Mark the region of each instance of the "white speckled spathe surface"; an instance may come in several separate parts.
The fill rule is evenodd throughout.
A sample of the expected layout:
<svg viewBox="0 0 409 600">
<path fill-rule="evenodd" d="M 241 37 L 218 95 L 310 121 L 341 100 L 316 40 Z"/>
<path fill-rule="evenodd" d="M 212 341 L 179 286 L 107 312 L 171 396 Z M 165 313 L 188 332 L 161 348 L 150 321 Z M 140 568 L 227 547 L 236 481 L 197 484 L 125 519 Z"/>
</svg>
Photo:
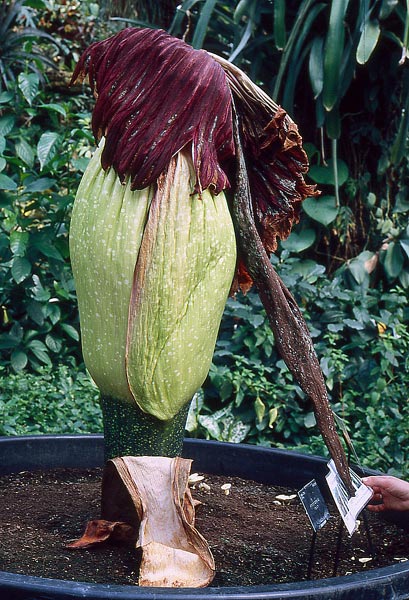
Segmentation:
<svg viewBox="0 0 409 600">
<path fill-rule="evenodd" d="M 129 182 L 122 186 L 113 168 L 104 173 L 100 165 L 100 147 L 85 173 L 77 194 L 71 224 L 70 248 L 79 304 L 83 350 L 86 365 L 101 391 L 108 396 L 129 401 L 133 400 L 128 384 L 125 361 L 129 306 L 135 266 L 142 243 L 143 261 L 139 261 L 136 273 L 137 281 L 144 282 L 136 294 L 136 303 L 131 312 L 128 349 L 128 372 L 129 384 L 137 402 L 143 410 L 163 419 L 171 418 L 193 395 L 204 381 L 210 366 L 221 317 L 234 273 L 236 258 L 236 244 L 233 227 L 224 194 L 213 195 L 207 189 L 200 196 L 193 194 L 194 176 L 189 159 L 178 153 L 174 170 L 169 170 L 165 193 L 154 195 L 154 187 L 139 191 L 130 191 Z M 149 213 L 151 222 L 145 229 Z"/>
</svg>

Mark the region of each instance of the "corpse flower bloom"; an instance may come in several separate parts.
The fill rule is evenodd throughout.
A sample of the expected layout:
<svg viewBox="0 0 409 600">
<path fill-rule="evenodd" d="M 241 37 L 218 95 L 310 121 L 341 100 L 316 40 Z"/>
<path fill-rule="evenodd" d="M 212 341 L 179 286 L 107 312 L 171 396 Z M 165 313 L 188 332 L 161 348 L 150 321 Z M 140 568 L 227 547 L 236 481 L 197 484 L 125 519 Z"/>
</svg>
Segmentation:
<svg viewBox="0 0 409 600">
<path fill-rule="evenodd" d="M 221 58 L 194 48 L 160 30 L 127 28 L 107 40 L 92 44 L 82 55 L 73 75 L 72 82 L 88 79 L 96 100 L 91 123 L 98 147 L 82 179 L 74 205 L 70 234 L 71 256 L 78 297 L 84 360 L 101 393 L 109 476 L 104 476 L 103 516 L 118 526 L 119 507 L 112 505 L 112 490 L 125 488 L 137 513 L 134 523 L 140 523 L 138 543 L 145 550 L 139 581 L 145 585 L 206 585 L 211 579 L 214 567 L 209 549 L 194 527 L 192 504 L 186 487 L 188 468 L 180 457 L 184 427 L 190 401 L 207 376 L 226 299 L 230 291 L 245 290 L 255 283 L 268 313 L 278 347 L 298 383 L 311 398 L 322 434 L 343 478 L 350 485 L 346 460 L 335 429 L 322 376 L 307 328 L 296 303 L 271 266 L 268 255 L 277 248 L 277 240 L 286 238 L 298 219 L 302 199 L 318 193 L 303 181 L 309 165 L 296 126 L 284 111 L 236 67 Z M 152 508 L 156 505 L 173 516 L 168 530 Z M 161 473 L 159 488 L 155 483 L 154 473 Z M 173 576 L 166 565 L 174 564 Z"/>
</svg>

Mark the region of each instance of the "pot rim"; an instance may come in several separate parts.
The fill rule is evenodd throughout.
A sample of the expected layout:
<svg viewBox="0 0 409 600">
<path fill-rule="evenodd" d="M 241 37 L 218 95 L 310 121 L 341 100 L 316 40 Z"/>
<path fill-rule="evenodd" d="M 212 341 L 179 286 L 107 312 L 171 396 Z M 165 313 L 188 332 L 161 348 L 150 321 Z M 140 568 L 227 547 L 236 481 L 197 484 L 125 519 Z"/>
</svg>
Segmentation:
<svg viewBox="0 0 409 600">
<path fill-rule="evenodd" d="M 260 600 L 336 598 L 340 600 L 365 598 L 369 600 L 409 598 L 409 561 L 349 575 L 306 581 L 264 585 L 175 589 L 171 588 L 145 588 L 125 585 L 100 584 L 45 578 L 0 571 L 0 590 L 4 599 L 4 592 L 19 592 L 19 598 L 32 598 L 42 594 L 49 598 L 87 598 L 91 600 L 107 599 L 120 600 L 144 600 L 162 598 L 169 600 L 193 600 L 198 597 L 211 600 L 225 595 L 230 600 Z M 261 465 L 261 470 L 252 479 L 260 480 L 269 460 L 280 461 L 280 476 L 283 472 L 282 461 L 287 460 L 290 465 L 290 477 L 297 464 L 302 465 L 308 469 L 303 474 L 304 479 L 314 475 L 321 476 L 326 467 L 327 458 L 292 451 L 241 444 L 194 439 L 185 439 L 184 454 L 200 462 L 199 456 L 206 450 L 205 457 L 217 473 L 222 456 L 227 454 L 229 461 L 222 474 L 242 476 L 243 455 L 256 467 Z M 17 454 L 12 472 L 48 467 L 43 463 L 50 457 L 45 450 L 49 445 L 57 461 L 61 456 L 55 453 L 55 446 L 65 450 L 70 457 L 76 458 L 67 447 L 73 443 L 80 447 L 80 455 L 87 459 L 90 467 L 101 466 L 103 453 L 103 436 L 98 434 L 78 435 L 60 435 L 0 436 L 0 474 L 5 474 L 3 457 Z M 23 468 L 16 467 L 22 456 L 27 457 Z M 36 447 L 40 451 L 38 463 L 34 459 Z M 73 466 L 70 464 L 60 464 L 56 466 Z"/>
</svg>

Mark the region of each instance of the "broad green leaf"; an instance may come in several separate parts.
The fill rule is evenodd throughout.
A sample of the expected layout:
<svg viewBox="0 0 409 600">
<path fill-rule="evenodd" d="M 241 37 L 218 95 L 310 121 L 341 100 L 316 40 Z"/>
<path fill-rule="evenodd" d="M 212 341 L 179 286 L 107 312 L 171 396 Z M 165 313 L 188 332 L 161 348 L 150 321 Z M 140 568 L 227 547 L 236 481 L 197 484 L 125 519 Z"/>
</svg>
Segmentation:
<svg viewBox="0 0 409 600">
<path fill-rule="evenodd" d="M 409 239 L 400 239 L 399 242 L 402 248 L 406 254 L 409 259 Z"/>
<path fill-rule="evenodd" d="M 302 206 L 307 215 L 316 221 L 326 226 L 335 220 L 338 214 L 339 210 L 336 205 L 336 201 L 334 196 L 323 196 L 316 198 L 308 198 L 303 202 Z"/>
<path fill-rule="evenodd" d="M 9 191 L 17 189 L 17 185 L 16 182 L 6 175 L 2 173 L 0 173 L 0 190 L 9 190 Z"/>
<path fill-rule="evenodd" d="M 36 300 L 32 300 L 27 307 L 27 312 L 30 317 L 37 325 L 42 326 L 44 323 L 44 305 Z"/>
<path fill-rule="evenodd" d="M 46 335 L 45 341 L 46 345 L 52 352 L 56 353 L 60 352 L 62 347 L 62 343 L 61 340 L 49 334 Z"/>
<path fill-rule="evenodd" d="M 28 74 L 22 73 L 18 77 L 18 86 L 27 102 L 31 106 L 34 99 L 37 96 L 39 88 L 39 78 L 37 73 L 30 73 Z"/>
<path fill-rule="evenodd" d="M 51 241 L 45 237 L 38 239 L 33 242 L 33 246 L 42 254 L 48 258 L 52 258 L 59 261 L 64 261 L 64 260 L 61 254 L 52 243 Z"/>
<path fill-rule="evenodd" d="M 406 289 L 408 289 L 409 287 L 409 271 L 407 270 L 402 270 L 399 276 L 399 280 L 402 286 Z"/>
<path fill-rule="evenodd" d="M 371 260 L 373 259 L 375 253 L 368 251 L 364 251 L 359 255 L 355 258 L 348 262 L 347 267 L 354 279 L 358 284 L 363 284 L 369 282 Z"/>
<path fill-rule="evenodd" d="M 25 0 L 24 3 L 25 6 L 28 6 L 35 9 L 43 10 L 47 9 L 46 4 L 43 0 Z"/>
<path fill-rule="evenodd" d="M 29 183 L 25 188 L 25 192 L 42 192 L 51 188 L 56 185 L 56 180 L 48 177 L 43 177 Z"/>
<path fill-rule="evenodd" d="M 309 169 L 308 174 L 311 179 L 316 183 L 323 185 L 335 185 L 335 180 L 333 166 L 333 162 L 331 158 L 326 165 L 328 166 L 324 166 L 312 165 Z M 340 159 L 336 162 L 338 162 L 338 185 L 340 186 L 344 184 L 347 180 L 349 176 L 349 172 L 348 167 L 345 162 Z"/>
<path fill-rule="evenodd" d="M 33 297 L 39 302 L 48 302 L 50 298 L 50 292 L 44 288 L 42 284 L 38 275 L 33 275 L 33 282 L 34 284 L 32 288 Z"/>
<path fill-rule="evenodd" d="M 42 134 L 37 145 L 37 153 L 40 163 L 40 169 L 42 170 L 56 155 L 61 138 L 56 132 L 46 132 Z"/>
<path fill-rule="evenodd" d="M 356 54 L 356 59 L 358 63 L 362 65 L 366 63 L 370 57 L 376 46 L 380 35 L 380 27 L 379 22 L 376 18 L 376 20 L 368 20 L 366 21 L 361 35 Z"/>
<path fill-rule="evenodd" d="M 52 298 L 48 303 L 48 304 L 44 306 L 43 311 L 45 318 L 49 318 L 50 322 L 54 325 L 61 319 L 61 311 L 57 303 L 53 302 L 52 303 Z"/>
<path fill-rule="evenodd" d="M 4 136 L 2 135 L 0 135 L 0 155 L 3 155 L 4 151 L 6 147 L 6 140 Z"/>
<path fill-rule="evenodd" d="M 28 142 L 24 139 L 20 139 L 15 145 L 16 154 L 25 164 L 31 168 L 34 164 L 35 157 L 35 153 L 33 149 Z"/>
<path fill-rule="evenodd" d="M 17 340 L 15 336 L 4 334 L 0 336 L 0 349 L 3 350 L 9 350 L 17 347 L 21 340 Z"/>
<path fill-rule="evenodd" d="M 4 92 L 0 93 L 0 104 L 3 104 L 8 103 L 14 99 L 14 94 L 11 92 Z"/>
<path fill-rule="evenodd" d="M 365 329 L 365 324 L 360 321 L 355 320 L 353 319 L 345 318 L 344 321 L 344 325 L 345 325 L 350 328 L 356 330 L 361 330 Z"/>
<path fill-rule="evenodd" d="M 198 421 L 201 426 L 205 428 L 212 438 L 216 439 L 220 439 L 221 433 L 219 424 L 217 420 L 214 416 L 208 415 L 198 415 Z"/>
<path fill-rule="evenodd" d="M 202 49 L 204 41 L 208 28 L 209 22 L 216 4 L 217 0 L 206 0 L 204 5 L 200 12 L 200 16 L 197 23 L 191 44 L 193 48 L 198 49 Z"/>
<path fill-rule="evenodd" d="M 400 273 L 402 271 L 404 259 L 400 245 L 393 241 L 388 244 L 386 251 L 382 252 L 380 256 L 383 265 L 387 276 L 392 280 L 396 278 Z"/>
<path fill-rule="evenodd" d="M 61 323 L 61 327 L 69 337 L 70 337 L 76 341 L 79 341 L 79 336 L 78 332 L 74 327 L 70 325 L 65 323 Z"/>
<path fill-rule="evenodd" d="M 387 18 L 393 11 L 398 4 L 399 0 L 382 0 L 382 2 L 379 14 L 379 18 L 382 20 Z"/>
<path fill-rule="evenodd" d="M 39 107 L 45 109 L 54 111 L 60 114 L 65 118 L 66 118 L 67 114 L 65 109 L 62 105 L 54 103 L 50 103 L 46 104 L 40 104 Z"/>
<path fill-rule="evenodd" d="M 393 212 L 398 213 L 404 213 L 409 211 L 409 199 L 404 191 L 403 191 L 396 193 L 396 200 L 395 204 L 393 208 Z"/>
<path fill-rule="evenodd" d="M 251 427 L 240 421 L 235 422 L 229 427 L 227 439 L 225 441 L 232 443 L 240 443 L 244 441 Z"/>
<path fill-rule="evenodd" d="M 311 428 L 315 426 L 316 424 L 316 420 L 315 416 L 313 412 L 308 412 L 304 418 L 304 424 L 306 428 Z"/>
<path fill-rule="evenodd" d="M 25 255 L 27 247 L 29 240 L 29 236 L 28 232 L 16 231 L 12 231 L 10 234 L 10 248 L 13 255 L 21 257 Z"/>
<path fill-rule="evenodd" d="M 51 361 L 48 352 L 47 348 L 44 343 L 39 340 L 32 340 L 27 344 L 27 348 L 33 353 L 38 360 L 44 364 L 51 366 Z"/>
<path fill-rule="evenodd" d="M 324 73 L 323 96 L 323 103 L 326 110 L 330 111 L 339 100 L 340 80 L 340 74 L 344 50 L 345 30 L 345 17 L 349 2 L 349 0 L 332 0 L 331 5 L 329 24 L 324 50 Z"/>
<path fill-rule="evenodd" d="M 31 263 L 25 258 L 17 256 L 13 261 L 11 269 L 11 273 L 13 278 L 18 285 L 27 278 L 31 273 Z"/>
<path fill-rule="evenodd" d="M 4 170 L 4 169 L 7 165 L 7 161 L 2 157 L 0 157 L 0 172 Z"/>
<path fill-rule="evenodd" d="M 82 158 L 75 159 L 71 159 L 71 163 L 76 170 L 81 172 L 84 173 L 89 163 L 90 159 L 85 157 L 80 157 Z"/>
<path fill-rule="evenodd" d="M 11 355 L 11 365 L 14 370 L 14 371 L 18 372 L 23 370 L 26 366 L 28 361 L 28 358 L 25 352 L 19 350 L 15 350 Z"/>
<path fill-rule="evenodd" d="M 287 37 L 286 24 L 285 20 L 286 16 L 286 0 L 274 0 L 274 39 L 275 45 L 278 50 L 283 50 L 285 46 Z"/>
<path fill-rule="evenodd" d="M 7 116 L 0 117 L 0 136 L 7 136 L 13 129 L 15 124 L 16 118 L 10 115 L 5 115 Z"/>
<path fill-rule="evenodd" d="M 309 59 L 309 75 L 311 84 L 313 91 L 315 99 L 321 94 L 323 87 L 323 43 L 324 41 L 322 37 L 316 37 L 313 42 L 311 48 Z"/>
<path fill-rule="evenodd" d="M 311 246 L 315 242 L 316 236 L 314 229 L 305 229 L 299 233 L 293 232 L 290 235 L 286 240 L 281 242 L 282 247 L 287 250 L 298 253 L 303 251 Z"/>
</svg>

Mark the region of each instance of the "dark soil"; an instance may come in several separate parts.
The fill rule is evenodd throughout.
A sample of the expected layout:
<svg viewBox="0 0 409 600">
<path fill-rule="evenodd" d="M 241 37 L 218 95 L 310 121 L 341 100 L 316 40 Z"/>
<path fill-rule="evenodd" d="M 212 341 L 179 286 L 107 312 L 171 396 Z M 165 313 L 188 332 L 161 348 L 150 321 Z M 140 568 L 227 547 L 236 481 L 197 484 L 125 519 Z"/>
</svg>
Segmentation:
<svg viewBox="0 0 409 600">
<path fill-rule="evenodd" d="M 139 554 L 135 549 L 109 543 L 87 550 L 67 550 L 65 545 L 81 536 L 88 520 L 99 517 L 101 470 L 60 469 L 41 473 L 24 473 L 0 478 L 0 570 L 52 578 L 99 583 L 134 584 L 137 580 Z M 205 476 L 205 482 L 211 490 L 193 489 L 193 496 L 203 503 L 197 510 L 196 528 L 207 538 L 215 558 L 217 573 L 212 586 L 227 586 L 265 584 L 306 580 L 313 531 L 298 497 L 278 504 L 277 494 L 294 495 L 294 490 L 273 487 L 239 479 Z M 394 564 L 409 557 L 408 534 L 366 510 L 371 538 L 377 554 L 371 557 L 365 528 L 362 523 L 358 531 L 350 539 L 344 528 L 337 575 L 341 575 Z M 312 579 L 330 577 L 333 573 L 340 521 L 334 509 L 330 507 L 332 518 L 317 534 L 312 573 Z M 232 483 L 230 492 L 227 496 L 221 489 L 223 483 Z"/>
</svg>

